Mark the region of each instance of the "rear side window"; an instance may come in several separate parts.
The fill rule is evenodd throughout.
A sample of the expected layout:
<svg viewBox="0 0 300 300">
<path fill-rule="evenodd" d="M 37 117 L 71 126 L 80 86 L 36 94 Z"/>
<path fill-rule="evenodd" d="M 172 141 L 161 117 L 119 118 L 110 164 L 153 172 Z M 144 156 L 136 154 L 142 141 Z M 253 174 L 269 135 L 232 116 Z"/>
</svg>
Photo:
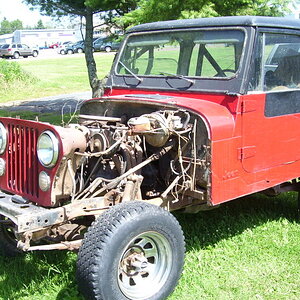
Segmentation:
<svg viewBox="0 0 300 300">
<path fill-rule="evenodd" d="M 249 89 L 255 91 L 273 91 L 277 90 L 300 89 L 300 36 L 289 34 L 261 33 L 257 44 L 256 55 L 254 62 L 255 71 L 254 72 Z"/>
</svg>

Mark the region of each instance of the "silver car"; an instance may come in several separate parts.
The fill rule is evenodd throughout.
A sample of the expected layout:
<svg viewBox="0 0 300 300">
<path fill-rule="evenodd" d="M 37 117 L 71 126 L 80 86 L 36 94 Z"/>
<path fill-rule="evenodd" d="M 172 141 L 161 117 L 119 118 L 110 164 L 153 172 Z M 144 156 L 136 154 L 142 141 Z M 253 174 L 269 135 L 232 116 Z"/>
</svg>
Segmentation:
<svg viewBox="0 0 300 300">
<path fill-rule="evenodd" d="M 15 43 L 11 43 L 13 44 L 4 44 L 0 49 L 0 57 L 11 57 L 17 59 L 21 56 L 22 56 L 25 58 L 29 56 L 37 57 L 39 53 L 38 49 L 30 47 L 25 44 Z"/>
</svg>

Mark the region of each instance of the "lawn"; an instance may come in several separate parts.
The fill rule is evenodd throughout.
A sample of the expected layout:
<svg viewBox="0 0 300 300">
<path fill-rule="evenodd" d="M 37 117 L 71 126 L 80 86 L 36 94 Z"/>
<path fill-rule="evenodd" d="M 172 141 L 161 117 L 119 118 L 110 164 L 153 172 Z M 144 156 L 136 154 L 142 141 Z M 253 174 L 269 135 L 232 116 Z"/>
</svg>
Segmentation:
<svg viewBox="0 0 300 300">
<path fill-rule="evenodd" d="M 35 83 L 29 84 L 27 83 L 17 82 L 12 86 L 2 86 L 0 89 L 0 102 L 6 102 L 16 100 L 30 99 L 35 98 L 60 94 L 65 94 L 74 92 L 78 92 L 90 90 L 86 65 L 84 55 L 74 55 L 71 57 L 61 57 L 49 59 L 42 59 L 38 60 L 32 59 L 21 59 L 17 61 L 25 71 L 27 71 L 38 79 Z M 97 66 L 99 78 L 103 78 L 109 72 L 112 61 L 114 57 L 114 53 L 95 53 L 95 59 Z"/>
</svg>

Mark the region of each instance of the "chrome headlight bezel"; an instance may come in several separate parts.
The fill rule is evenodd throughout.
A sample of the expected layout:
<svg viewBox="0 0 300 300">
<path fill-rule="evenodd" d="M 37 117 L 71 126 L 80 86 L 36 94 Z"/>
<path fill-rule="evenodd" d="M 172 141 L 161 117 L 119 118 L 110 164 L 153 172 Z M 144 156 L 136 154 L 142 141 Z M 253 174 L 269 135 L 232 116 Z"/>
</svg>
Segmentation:
<svg viewBox="0 0 300 300">
<path fill-rule="evenodd" d="M 46 168 L 50 168 L 54 167 L 58 159 L 59 153 L 59 142 L 57 138 L 53 132 L 49 130 L 45 130 L 47 131 L 42 132 L 39 137 L 37 143 L 37 154 L 39 162 Z M 46 150 L 48 153 L 45 154 Z M 48 147 L 45 147 L 45 143 L 46 145 Z"/>
<path fill-rule="evenodd" d="M 7 131 L 5 127 L 1 121 L 0 123 L 0 154 L 3 154 L 5 152 L 7 144 Z"/>
</svg>

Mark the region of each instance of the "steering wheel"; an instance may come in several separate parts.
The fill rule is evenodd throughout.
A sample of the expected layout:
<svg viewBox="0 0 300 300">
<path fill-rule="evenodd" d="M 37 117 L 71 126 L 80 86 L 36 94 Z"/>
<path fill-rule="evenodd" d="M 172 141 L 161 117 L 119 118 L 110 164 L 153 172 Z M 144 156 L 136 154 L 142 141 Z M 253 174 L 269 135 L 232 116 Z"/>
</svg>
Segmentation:
<svg viewBox="0 0 300 300">
<path fill-rule="evenodd" d="M 236 72 L 235 70 L 231 69 L 219 69 L 221 70 L 212 77 L 229 77 L 224 73 L 228 73 L 227 72 L 235 74 Z"/>
</svg>

